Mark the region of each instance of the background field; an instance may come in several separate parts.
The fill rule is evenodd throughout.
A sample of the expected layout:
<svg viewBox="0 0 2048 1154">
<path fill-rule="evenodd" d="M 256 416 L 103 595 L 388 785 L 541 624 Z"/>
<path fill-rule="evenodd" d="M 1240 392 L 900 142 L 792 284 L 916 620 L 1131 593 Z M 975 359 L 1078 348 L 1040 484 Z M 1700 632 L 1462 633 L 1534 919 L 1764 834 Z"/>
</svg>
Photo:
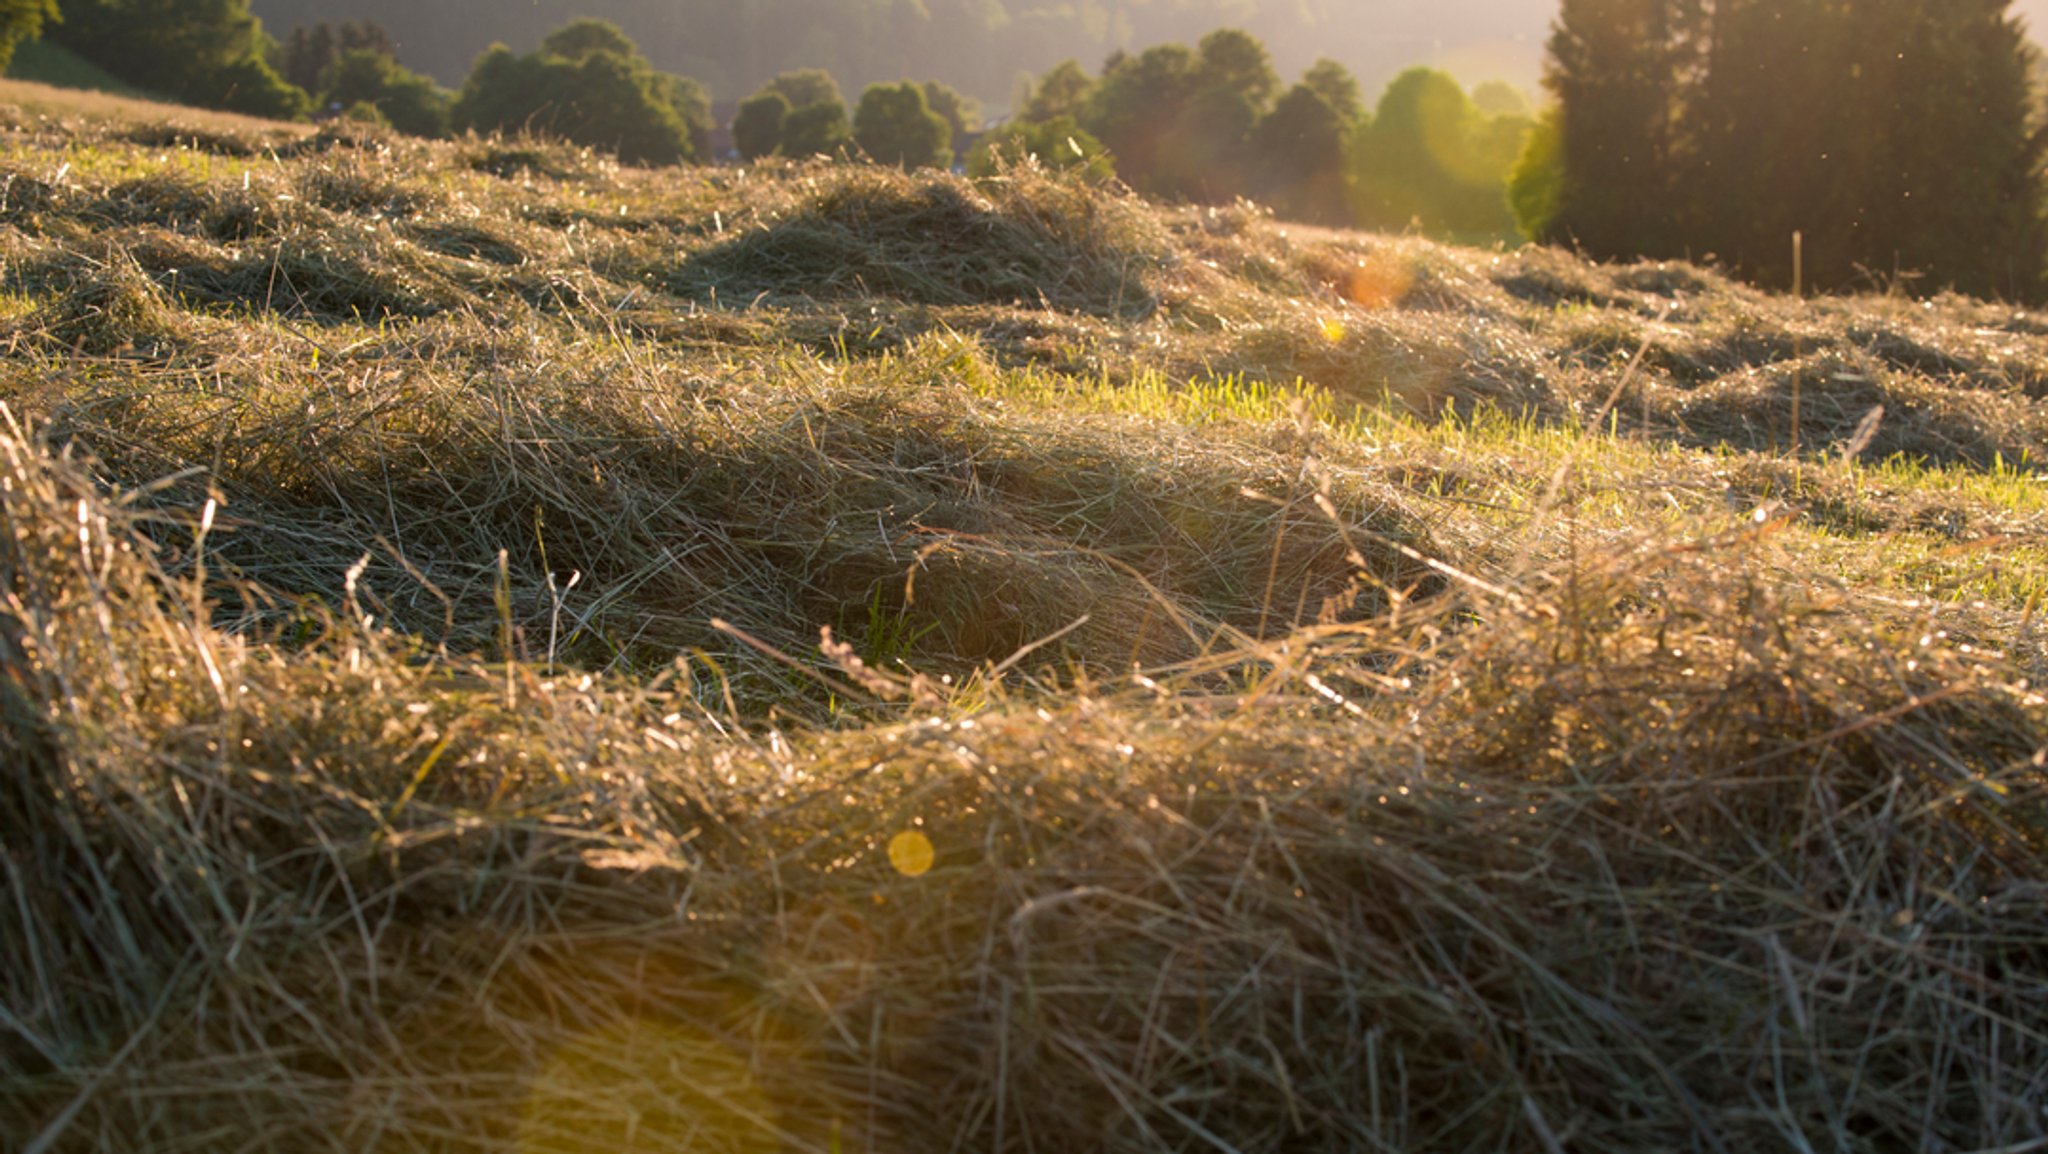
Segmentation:
<svg viewBox="0 0 2048 1154">
<path fill-rule="evenodd" d="M 21 89 L 0 150 L 0 575 L 0 867 L 0 1146 L 40 1150 L 1644 1150 L 2040 1150 L 2048 1139 L 2048 714 L 2036 617 L 2048 568 L 2048 319 L 1963 297 L 1773 297 L 1686 264 L 1590 265 L 1553 249 L 1484 250 L 1280 225 L 1251 210 L 1170 210 L 1026 168 L 986 182 L 829 164 L 647 173 L 532 141 L 426 144 L 364 134 L 43 106 Z"/>
</svg>

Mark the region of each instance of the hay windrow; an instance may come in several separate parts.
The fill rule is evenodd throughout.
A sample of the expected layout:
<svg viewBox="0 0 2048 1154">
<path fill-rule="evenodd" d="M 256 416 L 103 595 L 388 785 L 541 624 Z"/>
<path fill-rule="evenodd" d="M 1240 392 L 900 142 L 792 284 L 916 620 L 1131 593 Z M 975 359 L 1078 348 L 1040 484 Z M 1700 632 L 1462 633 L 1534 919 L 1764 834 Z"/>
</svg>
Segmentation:
<svg viewBox="0 0 2048 1154">
<path fill-rule="evenodd" d="M 1284 226 L 1251 209 L 1176 211 L 1026 169 L 984 182 L 819 164 L 645 174 L 539 141 L 423 143 L 329 132 L 293 140 L 226 125 L 209 141 L 19 118 L 1 135 L 0 726 L 0 1148 L 52 1151 L 1247 1151 L 2033 1150 L 2048 1136 L 2048 656 L 2048 492 L 2040 483 L 2048 322 L 1980 301 L 1772 298 L 1690 265 L 1591 266 L 1556 251 L 1490 252 Z"/>
</svg>

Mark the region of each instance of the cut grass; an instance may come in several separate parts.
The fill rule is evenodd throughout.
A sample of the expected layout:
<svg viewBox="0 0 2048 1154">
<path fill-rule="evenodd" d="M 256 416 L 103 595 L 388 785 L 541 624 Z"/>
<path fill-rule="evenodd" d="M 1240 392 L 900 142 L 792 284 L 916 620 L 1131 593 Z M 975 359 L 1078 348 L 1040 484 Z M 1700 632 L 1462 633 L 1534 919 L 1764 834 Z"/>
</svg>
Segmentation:
<svg viewBox="0 0 2048 1154">
<path fill-rule="evenodd" d="M 21 122 L 5 140 L 0 453 L 0 1147 L 45 1150 L 1242 1150 L 2030 1149 L 2048 1135 L 2048 712 L 2038 638 L 2048 426 L 2031 394 L 2048 359 L 2040 318 L 1961 299 L 1780 301 L 1687 266 L 1594 267 L 1541 249 L 1502 254 L 1277 226 L 1250 212 L 1168 211 L 1023 169 L 986 184 L 825 165 L 646 174 L 545 142 L 418 143 L 219 126 L 194 149 L 159 128 Z M 1790 375 L 1801 374 L 1803 457 L 1782 456 Z"/>
</svg>

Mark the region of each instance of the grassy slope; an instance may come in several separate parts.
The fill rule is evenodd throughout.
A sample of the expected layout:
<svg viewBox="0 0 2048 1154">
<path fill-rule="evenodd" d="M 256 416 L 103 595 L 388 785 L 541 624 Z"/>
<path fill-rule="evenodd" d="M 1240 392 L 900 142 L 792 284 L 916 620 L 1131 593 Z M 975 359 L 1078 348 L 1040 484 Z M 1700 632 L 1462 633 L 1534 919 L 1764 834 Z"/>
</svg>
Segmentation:
<svg viewBox="0 0 2048 1154">
<path fill-rule="evenodd" d="M 1551 251 L 1497 253 L 1281 227 L 1246 212 L 1168 212 L 1027 173 L 984 184 L 824 167 L 638 173 L 559 148 L 39 121 L 18 116 L 4 144 L 4 470 L 0 821 L 9 889 L 0 924 L 0 1146 L 53 1137 L 55 1149 L 1654 1149 L 2032 1147 L 2048 1104 L 2048 874 L 2037 609 L 2048 558 L 2048 322 L 1964 299 L 1788 301 L 1686 266 L 1592 267 Z"/>
<path fill-rule="evenodd" d="M 39 38 L 19 44 L 6 70 L 7 78 L 64 89 L 106 93 L 131 98 L 146 99 L 146 94 L 112 76 L 103 69 L 55 43 Z"/>
</svg>

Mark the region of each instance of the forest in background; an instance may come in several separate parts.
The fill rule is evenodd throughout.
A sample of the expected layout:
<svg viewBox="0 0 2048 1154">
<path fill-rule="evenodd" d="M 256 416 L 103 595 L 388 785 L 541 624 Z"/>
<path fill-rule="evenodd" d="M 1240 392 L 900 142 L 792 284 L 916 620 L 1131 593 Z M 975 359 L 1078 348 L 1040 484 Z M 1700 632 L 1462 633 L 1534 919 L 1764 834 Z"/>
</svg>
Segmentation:
<svg viewBox="0 0 2048 1154">
<path fill-rule="evenodd" d="M 280 38 L 302 23 L 372 20 L 391 31 L 407 64 L 449 86 L 458 85 L 494 40 L 528 52 L 550 31 L 577 17 L 592 16 L 616 22 L 660 69 L 696 77 L 722 99 L 737 99 L 789 68 L 822 67 L 853 91 L 907 77 L 934 77 L 993 106 L 1008 106 L 1021 73 L 1039 74 L 1070 57 L 1097 66 L 1113 52 L 1168 42 L 1192 43 L 1217 27 L 1241 27 L 1267 43 L 1281 72 L 1298 73 L 1323 56 L 1341 60 L 1373 91 L 1410 65 L 1433 62 L 1450 68 L 1468 82 L 1498 78 L 1526 87 L 1535 85 L 1553 2 L 1525 0 L 1504 17 L 1501 0 L 1378 0 L 1368 5 L 1355 0 L 798 0 L 541 0 L 513 5 L 497 0 L 252 0 L 252 11 Z"/>
<path fill-rule="evenodd" d="M 341 114 L 429 138 L 464 132 L 553 135 L 644 165 L 823 155 L 986 174 L 1028 155 L 1051 167 L 1079 167 L 1161 201 L 1221 205 L 1249 197 L 1288 220 L 1426 235 L 1466 243 L 1547 241 L 1602 258 L 1674 258 L 1715 262 L 1759 283 L 1788 288 L 1954 290 L 2004 300 L 2041 299 L 2048 262 L 2040 58 L 2010 0 L 1562 0 L 1546 49 L 1547 108 L 1540 120 L 1514 86 L 1492 82 L 1471 91 L 1443 70 L 1411 66 L 1367 110 L 1364 85 L 1342 60 L 1321 56 L 1288 88 L 1284 63 L 1255 32 L 1229 27 L 1107 55 L 1095 73 L 1073 56 L 1014 86 L 1012 115 L 983 139 L 979 99 L 937 76 L 868 84 L 851 103 L 829 66 L 783 69 L 742 102 L 717 105 L 704 78 L 666 69 L 621 25 L 585 16 L 550 30 L 530 52 L 493 42 L 454 91 L 400 59 L 402 37 L 372 20 L 297 26 L 280 42 L 244 0 L 20 0 L 6 35 L 32 37 L 51 14 L 50 38 L 128 85 L 189 103 L 284 119 Z M 896 22 L 904 52 L 950 8 L 854 4 L 831 8 L 834 19 Z M 1011 19 L 999 6 L 981 6 L 981 29 Z M 766 8 L 727 14 L 744 26 Z M 1193 9 L 1137 5 L 1155 16 Z"/>
</svg>

